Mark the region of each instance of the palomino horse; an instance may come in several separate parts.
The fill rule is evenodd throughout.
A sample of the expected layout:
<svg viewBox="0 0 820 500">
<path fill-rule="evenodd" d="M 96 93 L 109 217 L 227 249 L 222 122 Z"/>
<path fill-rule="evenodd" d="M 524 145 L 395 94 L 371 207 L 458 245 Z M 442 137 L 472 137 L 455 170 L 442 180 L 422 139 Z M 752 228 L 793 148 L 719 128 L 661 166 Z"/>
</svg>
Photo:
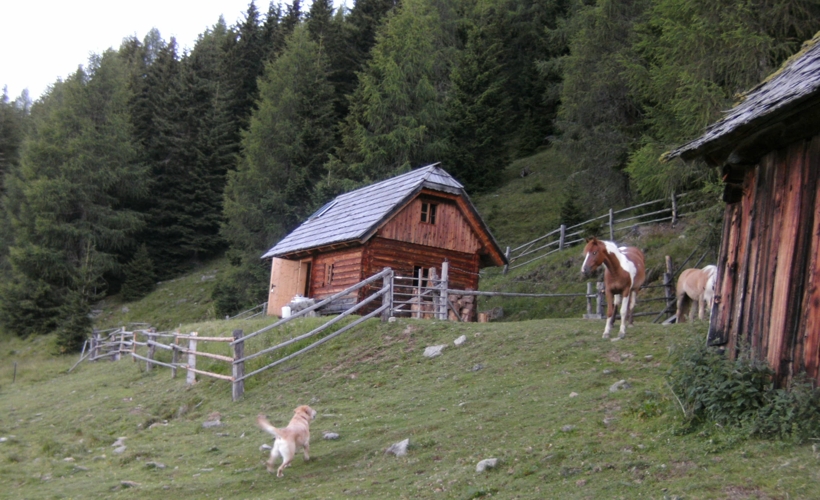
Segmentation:
<svg viewBox="0 0 820 500">
<path fill-rule="evenodd" d="M 681 274 L 677 282 L 677 311 L 676 316 L 678 324 L 686 321 L 686 316 L 692 303 L 697 303 L 698 307 L 698 319 L 704 320 L 704 308 L 708 307 L 710 315 L 714 299 L 714 289 L 717 270 L 716 265 L 708 265 L 701 269 L 692 268 L 684 270 Z M 691 311 L 692 320 L 694 320 L 694 315 L 695 311 L 693 307 Z"/>
<path fill-rule="evenodd" d="M 621 304 L 621 322 L 619 334 L 619 339 L 625 336 L 627 323 L 632 325 L 632 314 L 637 294 L 645 280 L 645 260 L 643 252 L 635 247 L 619 247 L 614 243 L 610 241 L 599 240 L 594 237 L 587 242 L 583 252 L 585 257 L 582 267 L 582 271 L 586 276 L 595 271 L 601 265 L 605 266 L 604 278 L 607 307 L 607 322 L 603 334 L 603 338 L 609 338 L 615 314 L 615 306 Z"/>
</svg>

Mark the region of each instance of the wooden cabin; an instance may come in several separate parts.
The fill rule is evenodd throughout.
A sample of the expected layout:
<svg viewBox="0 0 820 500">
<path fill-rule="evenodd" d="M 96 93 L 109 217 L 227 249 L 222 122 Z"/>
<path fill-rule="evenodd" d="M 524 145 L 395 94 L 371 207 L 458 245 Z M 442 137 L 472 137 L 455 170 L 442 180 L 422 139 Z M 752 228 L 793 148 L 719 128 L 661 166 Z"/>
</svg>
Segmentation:
<svg viewBox="0 0 820 500">
<path fill-rule="evenodd" d="M 504 265 L 507 259 L 465 192 L 464 187 L 435 163 L 339 196 L 324 206 L 262 256 L 272 259 L 268 314 L 277 316 L 296 294 L 320 300 L 340 292 L 387 267 L 402 276 L 423 278 L 432 267 L 440 270 L 445 259 L 449 262 L 449 289 L 478 289 L 479 271 L 483 267 Z M 363 290 L 352 300 L 361 300 L 368 292 Z"/>
<path fill-rule="evenodd" d="M 776 385 L 786 386 L 793 377 L 804 371 L 813 380 L 820 381 L 820 195 L 820 36 L 815 36 L 777 72 L 746 94 L 742 102 L 728 112 L 724 118 L 709 127 L 703 136 L 671 152 L 669 156 L 688 160 L 701 159 L 720 169 L 723 177 L 725 209 L 715 304 L 708 335 L 709 345 L 724 347 L 735 357 L 741 347 L 748 346 L 758 358 L 766 360 L 776 373 Z"/>
</svg>

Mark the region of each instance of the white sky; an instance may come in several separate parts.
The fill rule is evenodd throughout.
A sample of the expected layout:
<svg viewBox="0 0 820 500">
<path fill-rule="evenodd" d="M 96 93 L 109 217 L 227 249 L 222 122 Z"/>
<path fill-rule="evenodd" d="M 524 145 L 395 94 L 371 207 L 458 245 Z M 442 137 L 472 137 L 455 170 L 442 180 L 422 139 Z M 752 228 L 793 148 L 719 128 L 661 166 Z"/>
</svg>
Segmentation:
<svg viewBox="0 0 820 500">
<path fill-rule="evenodd" d="M 192 48 L 197 36 L 216 24 L 221 14 L 229 27 L 243 19 L 251 0 L 145 0 L 124 2 L 107 0 L 43 0 L 35 2 L 8 0 L 0 4 L 0 96 L 3 87 L 7 86 L 10 99 L 17 98 L 26 87 L 32 100 L 37 100 L 46 89 L 58 79 L 64 79 L 81 65 L 85 66 L 91 53 L 98 54 L 109 48 L 117 49 L 124 38 L 134 34 L 141 41 L 151 28 L 157 28 L 165 41 L 175 36 L 180 49 Z M 262 16 L 268 11 L 269 0 L 256 0 L 255 4 Z M 309 8 L 310 1 L 303 2 L 303 12 Z M 286 0 L 282 4 L 292 3 Z"/>
</svg>

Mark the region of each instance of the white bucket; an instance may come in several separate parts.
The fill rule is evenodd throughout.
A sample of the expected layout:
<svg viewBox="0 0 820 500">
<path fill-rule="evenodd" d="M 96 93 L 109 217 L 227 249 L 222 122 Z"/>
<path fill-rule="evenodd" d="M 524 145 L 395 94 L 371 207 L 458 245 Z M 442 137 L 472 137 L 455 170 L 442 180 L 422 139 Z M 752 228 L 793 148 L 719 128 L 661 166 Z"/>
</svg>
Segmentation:
<svg viewBox="0 0 820 500">
<path fill-rule="evenodd" d="M 291 307 L 287 306 L 283 306 L 282 309 L 281 319 L 282 317 L 283 319 L 291 316 Z"/>
</svg>

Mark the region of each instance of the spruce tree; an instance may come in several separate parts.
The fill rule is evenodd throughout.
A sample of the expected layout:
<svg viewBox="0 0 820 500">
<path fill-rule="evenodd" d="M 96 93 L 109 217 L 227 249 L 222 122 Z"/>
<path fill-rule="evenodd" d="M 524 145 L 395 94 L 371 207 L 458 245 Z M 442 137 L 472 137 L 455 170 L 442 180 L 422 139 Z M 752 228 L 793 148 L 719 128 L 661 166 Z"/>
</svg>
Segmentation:
<svg viewBox="0 0 820 500">
<path fill-rule="evenodd" d="M 120 252 L 131 244 L 133 236 L 143 223 L 140 215 L 123 207 L 123 201 L 144 196 L 146 172 L 138 163 L 128 109 L 127 71 L 124 61 L 112 50 L 90 59 L 87 70 L 80 69 L 63 82 L 58 82 L 32 111 L 33 132 L 22 153 L 19 169 L 7 179 L 8 203 L 4 208 L 13 231 L 13 241 L 9 249 L 10 279 L 0 284 L 0 320 L 7 330 L 22 335 L 46 333 L 60 326 L 65 331 L 63 347 L 68 350 L 77 348 L 92 303 L 106 292 L 105 273 L 115 268 Z"/>
<path fill-rule="evenodd" d="M 221 281 L 217 294 L 228 296 L 241 292 L 241 299 L 220 296 L 220 303 L 228 307 L 252 305 L 263 301 L 269 269 L 259 256 L 306 217 L 313 209 L 311 194 L 315 185 L 324 175 L 323 163 L 332 148 L 333 111 L 332 106 L 333 89 L 328 80 L 329 63 L 320 46 L 312 41 L 305 26 L 300 24 L 293 32 L 282 55 L 269 65 L 261 81 L 259 106 L 252 117 L 249 130 L 243 141 L 242 158 L 236 171 L 230 173 L 225 195 L 226 222 L 223 226 L 223 235 L 231 244 L 231 262 L 236 265 L 232 275 Z M 219 311 L 220 315 L 236 311 Z M 235 286 L 241 279 L 243 284 Z"/>
<path fill-rule="evenodd" d="M 359 84 L 351 100 L 351 111 L 343 127 L 344 144 L 337 162 L 330 163 L 336 175 L 358 180 L 386 178 L 404 170 L 441 160 L 446 152 L 447 121 L 445 104 L 449 87 L 449 75 L 454 55 L 454 25 L 448 22 L 450 13 L 440 11 L 427 0 L 405 0 L 384 26 L 372 51 L 372 58 L 359 77 Z"/>
<path fill-rule="evenodd" d="M 652 198 L 701 185 L 705 179 L 714 174 L 713 170 L 679 162 L 667 163 L 659 161 L 660 156 L 677 145 L 700 135 L 708 124 L 718 119 L 736 100 L 736 96 L 753 87 L 777 68 L 789 56 L 798 50 L 802 40 L 810 38 L 820 27 L 820 3 L 807 1 L 778 1 L 759 3 L 741 3 L 728 0 L 705 2 L 689 0 L 661 0 L 652 3 L 643 22 L 635 27 L 636 34 L 625 73 L 637 102 L 643 111 L 643 130 L 628 161 L 627 170 L 640 194 Z"/>
<path fill-rule="evenodd" d="M 121 296 L 123 300 L 130 301 L 138 300 L 148 294 L 154 289 L 156 282 L 156 275 L 153 261 L 151 259 L 146 245 L 144 244 L 139 247 L 132 260 L 124 267 L 125 279 L 121 289 Z"/>
<path fill-rule="evenodd" d="M 504 48 L 502 39 L 495 31 L 504 27 L 497 22 L 498 9 L 490 9 L 477 15 L 477 20 L 466 27 L 466 45 L 459 53 L 451 75 L 452 90 L 448 105 L 448 118 L 451 124 L 448 138 L 450 147 L 445 162 L 449 172 L 461 181 L 470 192 L 488 190 L 498 185 L 510 154 L 509 140 L 515 133 L 511 98 L 507 90 L 507 75 L 504 69 Z"/>
</svg>

